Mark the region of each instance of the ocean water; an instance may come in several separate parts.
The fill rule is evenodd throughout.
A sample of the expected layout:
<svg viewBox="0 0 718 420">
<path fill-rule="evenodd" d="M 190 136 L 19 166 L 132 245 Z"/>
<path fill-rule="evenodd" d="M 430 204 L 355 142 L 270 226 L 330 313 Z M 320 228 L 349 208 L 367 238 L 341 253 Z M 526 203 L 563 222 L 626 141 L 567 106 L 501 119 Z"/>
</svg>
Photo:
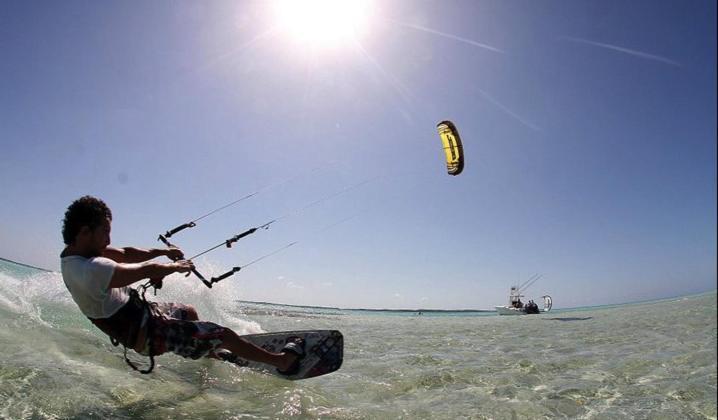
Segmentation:
<svg viewBox="0 0 718 420">
<path fill-rule="evenodd" d="M 231 283 L 220 284 L 211 290 L 183 279 L 169 279 L 156 300 L 192 302 L 204 318 L 230 326 L 241 333 L 301 329 L 340 329 L 345 337 L 345 362 L 339 372 L 295 383 L 213 360 L 191 361 L 172 355 L 159 356 L 154 374 L 144 376 L 130 370 L 123 361 L 122 352 L 80 314 L 65 289 L 60 274 L 35 270 L 0 260 L 0 418 L 21 419 L 107 418 L 158 419 L 168 418 L 247 419 L 302 418 L 352 419 L 502 419 L 543 418 L 614 419 L 618 418 L 681 419 L 716 418 L 716 317 L 716 293 L 645 303 L 547 313 L 521 317 L 502 317 L 481 313 L 390 313 L 307 308 L 241 302 Z"/>
</svg>

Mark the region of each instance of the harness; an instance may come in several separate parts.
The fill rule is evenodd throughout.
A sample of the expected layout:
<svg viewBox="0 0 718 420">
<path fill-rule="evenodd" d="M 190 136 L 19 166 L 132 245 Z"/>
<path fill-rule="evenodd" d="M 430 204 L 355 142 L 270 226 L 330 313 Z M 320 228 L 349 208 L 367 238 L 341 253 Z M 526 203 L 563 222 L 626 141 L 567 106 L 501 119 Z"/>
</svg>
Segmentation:
<svg viewBox="0 0 718 420">
<path fill-rule="evenodd" d="M 140 291 L 130 288 L 129 293 L 129 301 L 115 314 L 109 318 L 97 319 L 89 318 L 92 323 L 109 335 L 111 343 L 115 346 L 123 345 L 124 351 L 123 355 L 126 363 L 134 370 L 144 374 L 149 374 L 154 368 L 154 350 L 153 346 L 154 324 L 153 313 L 156 303 L 147 301 L 145 295 L 147 289 L 152 286 L 150 282 L 139 287 Z M 142 337 L 144 333 L 143 347 L 138 353 L 149 356 L 149 368 L 141 369 L 127 358 L 127 350 L 128 346 L 134 349 L 138 339 Z"/>
</svg>

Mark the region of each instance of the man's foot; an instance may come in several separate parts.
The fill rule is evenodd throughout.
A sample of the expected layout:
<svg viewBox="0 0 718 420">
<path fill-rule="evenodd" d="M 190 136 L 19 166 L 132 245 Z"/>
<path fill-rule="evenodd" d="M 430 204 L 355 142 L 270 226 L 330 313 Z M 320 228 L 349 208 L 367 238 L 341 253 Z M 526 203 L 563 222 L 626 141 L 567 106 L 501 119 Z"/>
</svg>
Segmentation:
<svg viewBox="0 0 718 420">
<path fill-rule="evenodd" d="M 229 362 L 235 362 L 237 358 L 237 356 L 225 349 L 219 349 L 214 352 L 208 354 L 208 357 L 217 359 Z"/>
<path fill-rule="evenodd" d="M 300 369 L 302 360 L 305 356 L 305 341 L 299 337 L 290 337 L 287 341 L 281 351 L 281 353 L 284 357 L 285 361 L 282 366 L 278 366 L 277 369 L 278 373 L 287 376 L 295 375 Z"/>
</svg>

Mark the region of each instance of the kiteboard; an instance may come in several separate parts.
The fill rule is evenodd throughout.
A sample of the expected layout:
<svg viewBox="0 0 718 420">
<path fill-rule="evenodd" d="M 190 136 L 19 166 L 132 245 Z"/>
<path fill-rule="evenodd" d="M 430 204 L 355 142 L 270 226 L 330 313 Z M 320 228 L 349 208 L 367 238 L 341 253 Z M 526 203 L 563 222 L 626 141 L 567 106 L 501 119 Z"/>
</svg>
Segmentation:
<svg viewBox="0 0 718 420">
<path fill-rule="evenodd" d="M 343 360 L 343 337 L 340 331 L 334 330 L 306 330 L 304 331 L 288 331 L 269 333 L 245 335 L 241 337 L 266 350 L 275 353 L 280 353 L 288 342 L 296 342 L 298 338 L 304 340 L 304 357 L 300 360 L 298 369 L 290 375 L 282 374 L 274 367 L 270 365 L 240 358 L 229 352 L 218 352 L 217 355 L 223 360 L 239 366 L 266 372 L 291 380 L 305 379 L 323 375 L 336 371 L 340 368 Z"/>
</svg>

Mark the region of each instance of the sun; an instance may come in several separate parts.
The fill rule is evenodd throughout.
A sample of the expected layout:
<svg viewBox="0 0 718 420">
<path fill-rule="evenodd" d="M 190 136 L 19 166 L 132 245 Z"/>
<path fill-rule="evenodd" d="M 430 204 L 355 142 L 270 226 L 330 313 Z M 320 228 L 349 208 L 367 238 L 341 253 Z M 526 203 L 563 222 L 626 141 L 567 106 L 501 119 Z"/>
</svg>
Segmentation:
<svg viewBox="0 0 718 420">
<path fill-rule="evenodd" d="M 370 0 L 276 0 L 274 5 L 277 28 L 290 39 L 305 46 L 322 47 L 336 47 L 358 40 L 366 33 L 370 14 Z"/>
</svg>

